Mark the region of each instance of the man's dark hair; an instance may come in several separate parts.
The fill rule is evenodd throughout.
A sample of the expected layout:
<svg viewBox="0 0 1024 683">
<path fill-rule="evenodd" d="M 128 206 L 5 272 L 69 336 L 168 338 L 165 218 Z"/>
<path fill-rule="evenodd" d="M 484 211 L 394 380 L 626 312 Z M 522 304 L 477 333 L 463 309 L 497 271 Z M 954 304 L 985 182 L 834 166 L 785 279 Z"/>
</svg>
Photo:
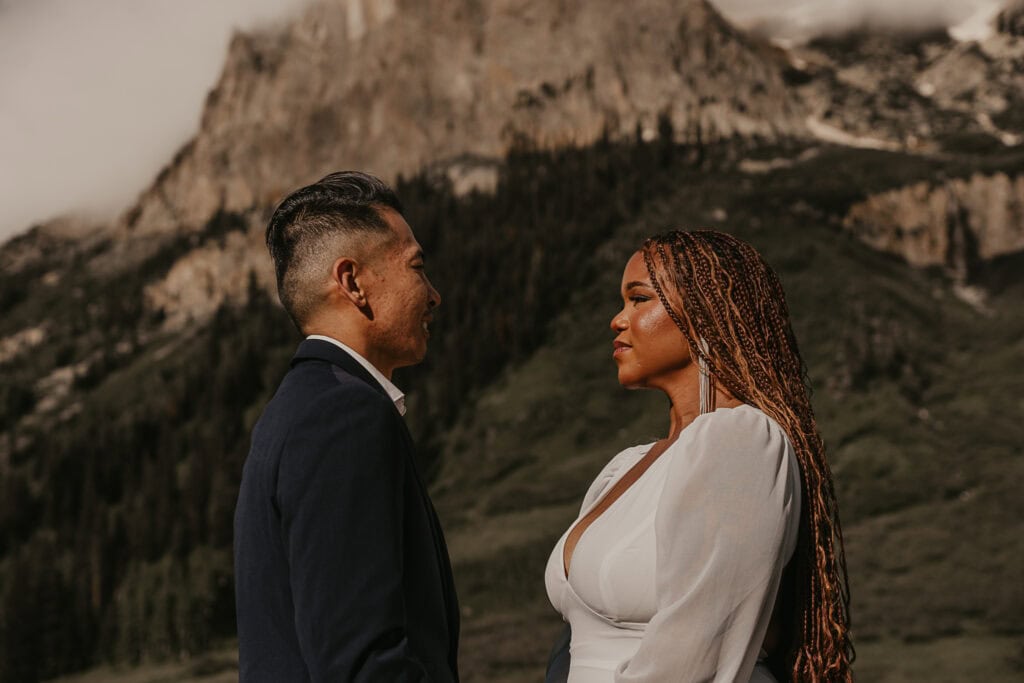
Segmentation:
<svg viewBox="0 0 1024 683">
<path fill-rule="evenodd" d="M 366 243 L 389 235 L 389 226 L 379 211 L 386 206 L 403 215 L 403 207 L 392 189 L 379 178 L 355 170 L 331 173 L 313 184 L 293 192 L 280 203 L 269 222 L 266 233 L 266 242 L 274 263 L 279 296 L 284 307 L 299 329 L 319 303 L 320 287 L 326 280 L 331 265 L 346 249 L 364 249 Z"/>
</svg>

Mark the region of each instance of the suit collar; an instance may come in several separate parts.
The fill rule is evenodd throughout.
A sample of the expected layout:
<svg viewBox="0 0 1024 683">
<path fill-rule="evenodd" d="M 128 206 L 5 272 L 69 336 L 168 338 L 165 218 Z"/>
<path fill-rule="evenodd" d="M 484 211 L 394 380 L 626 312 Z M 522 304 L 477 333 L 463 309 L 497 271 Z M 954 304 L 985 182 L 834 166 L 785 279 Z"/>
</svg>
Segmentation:
<svg viewBox="0 0 1024 683">
<path fill-rule="evenodd" d="M 397 386 L 367 359 L 354 349 L 338 339 L 323 335 L 308 335 L 306 340 L 321 340 L 339 348 L 358 363 L 386 392 L 400 414 L 404 416 L 406 412 L 405 395 Z"/>
<path fill-rule="evenodd" d="M 384 395 L 390 397 L 385 389 L 358 361 L 338 346 L 327 341 L 316 339 L 307 339 L 301 342 L 291 362 L 292 367 L 305 360 L 318 360 L 327 362 L 332 364 L 349 374 L 359 378 Z"/>
</svg>

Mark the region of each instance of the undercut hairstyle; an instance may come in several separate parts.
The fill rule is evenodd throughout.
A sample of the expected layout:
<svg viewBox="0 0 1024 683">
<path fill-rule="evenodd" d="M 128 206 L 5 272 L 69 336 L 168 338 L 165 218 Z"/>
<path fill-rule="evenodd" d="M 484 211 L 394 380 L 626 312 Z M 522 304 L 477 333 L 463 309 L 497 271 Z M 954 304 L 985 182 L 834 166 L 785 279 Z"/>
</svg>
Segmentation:
<svg viewBox="0 0 1024 683">
<path fill-rule="evenodd" d="M 362 172 L 345 171 L 330 174 L 313 184 L 293 192 L 280 203 L 270 220 L 266 232 L 266 243 L 274 264 L 279 297 L 285 309 L 301 332 L 305 323 L 321 304 L 325 285 L 336 258 L 345 255 L 366 257 L 372 247 L 377 246 L 389 236 L 390 229 L 380 210 L 387 207 L 403 215 L 403 207 L 392 189 L 380 179 Z"/>
<path fill-rule="evenodd" d="M 784 293 L 777 275 L 752 246 L 728 234 L 712 231 L 674 231 L 648 238 L 641 250 L 651 281 L 663 306 L 684 336 L 692 357 L 704 363 L 713 381 L 719 382 L 736 398 L 763 411 L 784 429 L 795 450 L 801 476 L 801 510 L 797 545 L 782 578 L 777 606 L 782 638 L 767 660 L 779 681 L 820 682 L 852 681 L 851 665 L 855 655 L 850 635 L 849 588 L 842 534 L 832 477 L 810 402 L 810 386 L 790 320 Z"/>
</svg>

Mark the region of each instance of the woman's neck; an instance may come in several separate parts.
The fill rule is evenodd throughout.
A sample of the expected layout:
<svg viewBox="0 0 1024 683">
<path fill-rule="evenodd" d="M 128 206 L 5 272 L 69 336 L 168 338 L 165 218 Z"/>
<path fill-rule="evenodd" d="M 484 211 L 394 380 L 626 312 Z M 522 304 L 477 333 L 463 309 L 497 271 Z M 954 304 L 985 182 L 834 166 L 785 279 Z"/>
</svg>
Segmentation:
<svg viewBox="0 0 1024 683">
<path fill-rule="evenodd" d="M 675 440 L 683 430 L 700 415 L 699 384 L 692 382 L 685 382 L 676 387 L 663 389 L 670 399 L 670 428 L 667 440 L 671 442 Z M 715 400 L 714 404 L 715 408 L 734 408 L 742 403 L 719 385 L 716 385 Z"/>
</svg>

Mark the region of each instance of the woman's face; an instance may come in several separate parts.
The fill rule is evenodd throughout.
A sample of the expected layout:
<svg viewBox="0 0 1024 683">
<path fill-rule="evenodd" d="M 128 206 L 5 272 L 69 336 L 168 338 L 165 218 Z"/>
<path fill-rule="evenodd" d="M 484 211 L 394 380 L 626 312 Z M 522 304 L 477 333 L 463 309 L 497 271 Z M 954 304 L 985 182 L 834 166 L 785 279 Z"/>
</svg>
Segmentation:
<svg viewBox="0 0 1024 683">
<path fill-rule="evenodd" d="M 692 363 L 688 345 L 684 336 L 668 314 L 652 285 L 642 255 L 638 251 L 629 259 L 622 277 L 621 290 L 624 308 L 611 320 L 611 328 L 615 333 L 613 357 L 618 367 L 618 381 L 627 388 L 653 387 L 664 388 L 675 380 L 680 380 Z"/>
</svg>

